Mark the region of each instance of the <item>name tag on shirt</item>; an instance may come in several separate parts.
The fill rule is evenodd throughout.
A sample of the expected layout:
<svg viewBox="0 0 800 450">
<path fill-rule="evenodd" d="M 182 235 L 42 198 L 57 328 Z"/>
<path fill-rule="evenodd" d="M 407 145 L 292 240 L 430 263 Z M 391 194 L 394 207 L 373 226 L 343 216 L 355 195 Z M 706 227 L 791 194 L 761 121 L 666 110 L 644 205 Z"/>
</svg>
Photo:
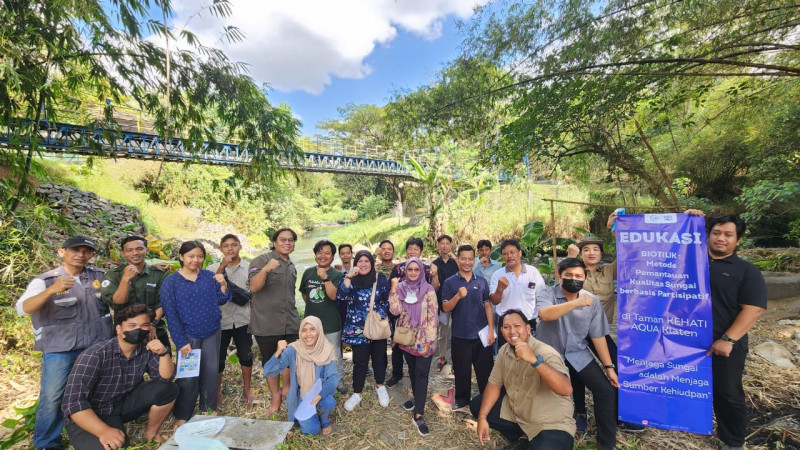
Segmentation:
<svg viewBox="0 0 800 450">
<path fill-rule="evenodd" d="M 156 283 L 146 283 L 146 286 L 151 287 L 155 287 L 157 286 Z"/>
</svg>

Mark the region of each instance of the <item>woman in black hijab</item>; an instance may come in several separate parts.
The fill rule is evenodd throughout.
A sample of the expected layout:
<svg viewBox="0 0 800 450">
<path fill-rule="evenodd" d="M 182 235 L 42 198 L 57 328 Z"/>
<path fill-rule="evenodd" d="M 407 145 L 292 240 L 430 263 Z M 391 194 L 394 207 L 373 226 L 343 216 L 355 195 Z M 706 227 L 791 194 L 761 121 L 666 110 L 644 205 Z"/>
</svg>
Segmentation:
<svg viewBox="0 0 800 450">
<path fill-rule="evenodd" d="M 388 317 L 388 298 L 390 287 L 386 277 L 376 271 L 374 258 L 369 251 L 359 251 L 354 258 L 354 266 L 342 279 L 337 290 L 337 299 L 347 304 L 347 312 L 343 326 L 342 341 L 351 346 L 353 355 L 353 394 L 344 404 L 346 411 L 352 411 L 361 401 L 361 393 L 365 383 L 368 364 L 371 357 L 379 403 L 384 407 L 388 407 L 390 399 L 384 383 L 387 364 L 387 339 L 371 340 L 364 336 L 364 328 L 373 290 L 375 291 L 373 309 L 383 318 Z"/>
</svg>

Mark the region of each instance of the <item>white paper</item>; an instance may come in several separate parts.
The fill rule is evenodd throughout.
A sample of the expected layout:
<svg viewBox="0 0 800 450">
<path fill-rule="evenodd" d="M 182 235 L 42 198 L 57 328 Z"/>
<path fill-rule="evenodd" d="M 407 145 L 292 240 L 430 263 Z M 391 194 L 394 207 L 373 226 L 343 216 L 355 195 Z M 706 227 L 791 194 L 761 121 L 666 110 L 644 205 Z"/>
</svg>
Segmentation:
<svg viewBox="0 0 800 450">
<path fill-rule="evenodd" d="M 228 450 L 228 447 L 212 437 L 217 435 L 225 425 L 225 418 L 218 417 L 213 419 L 186 423 L 177 429 L 175 435 L 175 440 L 181 450 Z"/>
<path fill-rule="evenodd" d="M 207 437 L 213 437 L 225 426 L 225 419 L 221 417 L 216 418 L 193 422 L 188 422 L 180 426 L 176 431 L 176 435 L 189 435 Z"/>
<path fill-rule="evenodd" d="M 308 391 L 300 403 L 294 415 L 296 420 L 300 421 L 308 419 L 312 417 L 316 414 L 316 405 L 311 405 L 311 401 L 322 391 L 322 380 L 318 379 Z"/>
<path fill-rule="evenodd" d="M 185 378 L 198 377 L 200 369 L 201 351 L 200 349 L 195 349 L 190 352 L 188 356 L 184 358 L 179 350 L 178 352 L 177 371 L 176 378 Z"/>
<path fill-rule="evenodd" d="M 489 345 L 488 343 L 489 325 L 488 325 L 478 331 L 478 335 L 481 341 L 483 346 L 486 347 Z M 495 330 L 493 333 L 496 341 L 497 335 L 496 331 Z"/>
</svg>

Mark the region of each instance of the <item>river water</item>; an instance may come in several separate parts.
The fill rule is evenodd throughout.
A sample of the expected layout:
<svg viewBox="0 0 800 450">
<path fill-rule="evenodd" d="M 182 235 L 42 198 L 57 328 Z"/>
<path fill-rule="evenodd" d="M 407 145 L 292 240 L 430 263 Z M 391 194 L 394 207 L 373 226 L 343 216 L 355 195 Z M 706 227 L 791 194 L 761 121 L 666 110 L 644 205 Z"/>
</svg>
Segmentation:
<svg viewBox="0 0 800 450">
<path fill-rule="evenodd" d="M 295 246 L 295 250 L 289 255 L 297 270 L 297 287 L 299 288 L 301 278 L 305 270 L 316 265 L 313 249 L 314 245 L 320 240 L 327 239 L 329 234 L 338 228 L 335 226 L 329 227 L 317 227 L 308 234 L 299 236 Z M 296 288 L 295 293 L 296 303 L 298 310 L 302 312 L 305 308 L 305 304 L 299 291 Z M 338 255 L 334 259 L 334 264 L 339 264 Z"/>
</svg>

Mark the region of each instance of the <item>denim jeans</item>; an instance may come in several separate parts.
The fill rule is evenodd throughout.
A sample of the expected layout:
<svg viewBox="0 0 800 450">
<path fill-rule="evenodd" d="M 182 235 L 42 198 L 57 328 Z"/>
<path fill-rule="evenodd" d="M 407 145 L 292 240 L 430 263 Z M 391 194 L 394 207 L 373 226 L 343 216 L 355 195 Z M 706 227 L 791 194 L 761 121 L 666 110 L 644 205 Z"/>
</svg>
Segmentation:
<svg viewBox="0 0 800 450">
<path fill-rule="evenodd" d="M 325 336 L 329 342 L 333 345 L 335 354 L 337 358 L 337 369 L 340 375 L 340 384 L 344 374 L 344 370 L 341 346 L 341 340 L 342 330 L 332 333 L 326 333 Z"/>
<path fill-rule="evenodd" d="M 61 409 L 63 396 L 68 377 L 75 361 L 83 349 L 64 352 L 43 353 L 43 360 L 38 408 L 37 409 L 33 443 L 36 448 L 62 448 L 61 433 L 64 419 Z"/>
<path fill-rule="evenodd" d="M 332 395 L 328 395 L 317 404 L 319 414 L 302 421 L 298 421 L 301 429 L 302 433 L 312 435 L 317 435 L 322 428 L 326 428 L 330 425 L 330 421 L 329 417 L 336 405 L 336 400 Z"/>
</svg>

